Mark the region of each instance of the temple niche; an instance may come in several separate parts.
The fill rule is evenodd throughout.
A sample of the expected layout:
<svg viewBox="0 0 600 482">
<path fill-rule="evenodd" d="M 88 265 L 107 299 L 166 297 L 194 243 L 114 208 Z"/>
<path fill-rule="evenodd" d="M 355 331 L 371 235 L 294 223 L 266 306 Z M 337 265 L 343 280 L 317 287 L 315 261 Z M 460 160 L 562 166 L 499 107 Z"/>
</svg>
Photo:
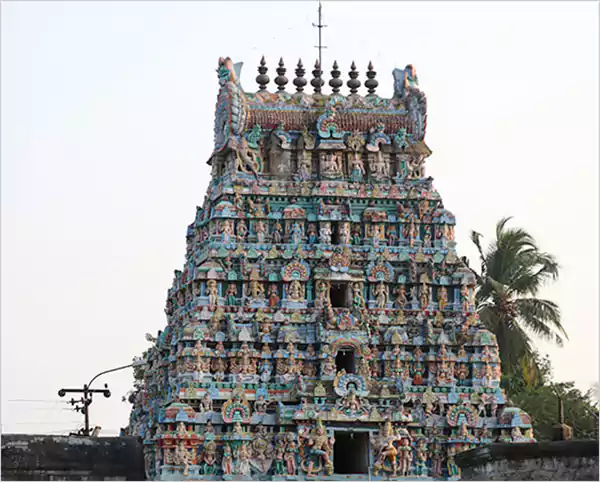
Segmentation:
<svg viewBox="0 0 600 482">
<path fill-rule="evenodd" d="M 349 96 L 340 95 L 341 73 L 335 63 L 330 82 L 332 95 L 322 94 L 322 68 L 313 70 L 315 94 L 306 93 L 303 65 L 297 66 L 293 94 L 286 91 L 285 65 L 279 62 L 276 93 L 267 92 L 266 62 L 260 61 L 257 93 L 244 92 L 239 79 L 241 65 L 227 58 L 219 60 L 214 152 L 210 159 L 212 177 L 204 203 L 187 232 L 186 264 L 176 273 L 166 301 L 167 324 L 147 353 L 144 385 L 136 395 L 128 432 L 143 437 L 148 478 L 156 480 L 206 480 L 403 479 L 456 479 L 461 476 L 454 460 L 458 452 L 496 441 L 534 442 L 530 416 L 515 407 L 509 407 L 499 384 L 501 373 L 496 339 L 480 325 L 474 306 L 475 278 L 459 259 L 454 238 L 455 216 L 444 207 L 430 177 L 425 177 L 425 161 L 432 153 L 424 142 L 427 105 L 414 66 L 394 71 L 394 96 L 390 99 L 378 98 L 376 74 L 369 63 L 365 97 L 358 94 L 360 83 L 354 63 L 349 71 Z"/>
</svg>

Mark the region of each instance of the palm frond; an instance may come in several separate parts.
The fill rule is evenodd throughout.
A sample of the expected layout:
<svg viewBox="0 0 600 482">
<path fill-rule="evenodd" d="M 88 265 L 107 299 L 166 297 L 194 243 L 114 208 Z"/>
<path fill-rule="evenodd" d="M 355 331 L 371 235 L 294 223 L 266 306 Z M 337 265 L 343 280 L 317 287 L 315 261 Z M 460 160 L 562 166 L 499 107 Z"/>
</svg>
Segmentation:
<svg viewBox="0 0 600 482">
<path fill-rule="evenodd" d="M 563 337 L 568 340 L 568 336 L 561 322 L 561 315 L 559 306 L 552 301 L 533 298 L 522 298 L 514 300 L 515 307 L 523 324 L 526 328 L 531 330 L 537 335 L 549 340 L 554 340 L 556 344 L 563 345 Z"/>
</svg>

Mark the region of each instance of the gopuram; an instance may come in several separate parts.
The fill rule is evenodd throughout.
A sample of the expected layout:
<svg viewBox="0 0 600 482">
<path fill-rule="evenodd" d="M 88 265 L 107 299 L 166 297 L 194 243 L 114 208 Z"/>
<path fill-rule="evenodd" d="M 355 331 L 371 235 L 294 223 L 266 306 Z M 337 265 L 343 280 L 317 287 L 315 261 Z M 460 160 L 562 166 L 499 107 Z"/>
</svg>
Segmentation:
<svg viewBox="0 0 600 482">
<path fill-rule="evenodd" d="M 257 93 L 244 92 L 240 83 L 241 64 L 219 59 L 214 151 L 209 160 L 212 176 L 204 202 L 187 231 L 186 265 L 176 273 L 166 304 L 167 325 L 146 354 L 144 386 L 136 392 L 128 432 L 143 438 L 148 477 L 157 480 L 225 480 L 456 479 L 461 476 L 454 460 L 458 452 L 496 441 L 525 443 L 535 441 L 529 415 L 510 405 L 499 384 L 501 373 L 496 338 L 480 324 L 474 305 L 475 276 L 458 256 L 454 239 L 455 217 L 446 208 L 425 171 L 425 160 L 432 153 L 425 143 L 427 104 L 414 67 L 393 70 L 394 96 L 387 100 L 375 94 L 378 82 L 371 63 L 364 84 L 368 95 L 358 95 L 361 82 L 354 62 L 349 73 L 349 95 L 340 95 L 341 73 L 335 62 L 329 82 L 331 95 L 323 94 L 323 73 L 317 62 L 310 81 L 314 94 L 306 93 L 305 69 L 299 61 L 293 82 L 296 92 L 288 93 L 283 60 L 276 69 L 276 92 L 268 92 L 269 75 L 263 58 L 258 68 Z"/>
</svg>

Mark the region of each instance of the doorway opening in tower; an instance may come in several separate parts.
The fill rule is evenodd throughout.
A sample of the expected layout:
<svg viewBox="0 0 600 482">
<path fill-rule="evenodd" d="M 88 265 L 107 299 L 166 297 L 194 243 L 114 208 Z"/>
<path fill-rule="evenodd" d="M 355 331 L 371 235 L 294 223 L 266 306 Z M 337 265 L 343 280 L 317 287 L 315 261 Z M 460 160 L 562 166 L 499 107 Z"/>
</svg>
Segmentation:
<svg viewBox="0 0 600 482">
<path fill-rule="evenodd" d="M 364 474 L 368 473 L 369 441 L 368 433 L 364 432 L 351 432 L 335 431 L 334 458 L 334 473 L 339 474 Z"/>
<path fill-rule="evenodd" d="M 334 308 L 344 308 L 348 307 L 348 285 L 345 283 L 332 283 L 330 290 L 330 294 L 331 306 Z"/>
<path fill-rule="evenodd" d="M 338 372 L 344 369 L 346 373 L 350 373 L 351 374 L 355 372 L 355 354 L 354 349 L 350 348 L 341 348 L 338 352 L 336 356 L 336 371 Z"/>
</svg>

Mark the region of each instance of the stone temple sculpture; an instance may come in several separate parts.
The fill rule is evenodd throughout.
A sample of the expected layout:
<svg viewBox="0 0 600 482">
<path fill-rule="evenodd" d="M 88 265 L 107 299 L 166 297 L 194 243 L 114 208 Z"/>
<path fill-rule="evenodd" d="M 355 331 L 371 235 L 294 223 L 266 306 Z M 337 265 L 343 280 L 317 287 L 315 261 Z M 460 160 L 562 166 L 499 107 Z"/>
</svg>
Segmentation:
<svg viewBox="0 0 600 482">
<path fill-rule="evenodd" d="M 143 437 L 148 476 L 157 480 L 260 480 L 347 479 L 458 478 L 461 474 L 453 459 L 458 452 L 495 441 L 534 442 L 529 415 L 509 406 L 499 383 L 501 373 L 496 338 L 481 326 L 474 308 L 475 277 L 457 256 L 454 238 L 455 216 L 445 208 L 431 178 L 425 176 L 425 159 L 432 153 L 424 142 L 427 104 L 413 65 L 394 72 L 394 97 L 385 100 L 374 93 L 378 84 L 372 64 L 368 66 L 365 97 L 356 94 L 361 84 L 354 63 L 348 76 L 349 95 L 339 94 L 343 83 L 336 63 L 330 76 L 331 95 L 322 94 L 322 72 L 318 62 L 313 73 L 314 96 L 303 91 L 307 81 L 300 61 L 293 82 L 298 92 L 288 93 L 283 60 L 278 63 L 275 94 L 267 92 L 268 76 L 264 58 L 258 69 L 258 93 L 243 92 L 239 78 L 241 65 L 228 58 L 219 60 L 214 152 L 208 162 L 213 172 L 205 201 L 187 232 L 186 265 L 177 272 L 166 303 L 167 325 L 147 353 L 144 386 L 137 393 L 127 432 Z"/>
</svg>

